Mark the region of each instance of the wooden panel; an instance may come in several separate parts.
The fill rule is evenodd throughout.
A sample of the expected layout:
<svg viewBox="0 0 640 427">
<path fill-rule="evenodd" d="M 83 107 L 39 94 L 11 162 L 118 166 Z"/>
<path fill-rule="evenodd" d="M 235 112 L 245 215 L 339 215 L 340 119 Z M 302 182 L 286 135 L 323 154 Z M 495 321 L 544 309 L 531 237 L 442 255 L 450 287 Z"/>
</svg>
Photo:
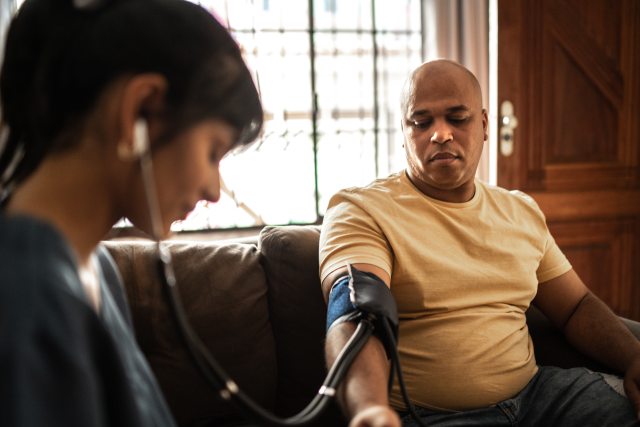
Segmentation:
<svg viewBox="0 0 640 427">
<path fill-rule="evenodd" d="M 581 221 L 595 218 L 604 219 L 612 219 L 633 217 L 640 218 L 640 190 L 621 190 L 615 191 L 601 190 L 599 191 L 577 192 L 528 192 L 536 201 L 545 214 L 548 221 L 568 221 L 572 220 Z"/>
<path fill-rule="evenodd" d="M 619 29 L 623 3 L 619 1 L 601 1 L 567 0 L 567 7 L 570 11 L 569 19 L 579 21 L 580 25 L 589 36 L 595 41 L 596 45 L 601 47 L 609 58 L 617 61 L 620 57 L 620 33 Z"/>
<path fill-rule="evenodd" d="M 640 219 L 636 218 L 623 219 L 562 222 L 549 222 L 550 229 L 559 245 L 581 278 L 594 293 L 606 302 L 618 314 L 629 318 L 640 319 L 640 310 L 638 286 L 640 282 L 640 270 L 637 265 L 640 254 L 640 243 L 636 237 L 640 227 Z"/>
<path fill-rule="evenodd" d="M 542 93 L 553 108 L 545 109 L 543 121 L 546 134 L 542 148 L 546 150 L 541 167 L 553 164 L 588 163 L 614 163 L 618 157 L 618 109 L 581 70 L 579 66 L 562 46 L 555 44 L 553 48 L 553 70 L 549 71 L 552 80 L 549 93 Z M 583 126 L 584 123 L 598 124 L 596 126 Z"/>
<path fill-rule="evenodd" d="M 513 102 L 519 122 L 515 137 L 515 151 L 511 157 L 499 157 L 499 184 L 513 189 L 565 191 L 640 187 L 640 101 L 640 2 L 621 0 L 616 1 L 596 0 L 575 4 L 565 0 L 515 1 L 499 14 L 500 42 L 504 42 L 499 47 L 499 102 L 508 99 Z"/>
<path fill-rule="evenodd" d="M 551 231 L 559 245 L 585 283 L 617 313 L 636 320 L 640 320 L 640 190 L 602 190 L 583 192 L 529 192 L 536 201 L 545 214 Z"/>
<path fill-rule="evenodd" d="M 597 294 L 619 314 L 640 320 L 640 0 L 499 0 L 498 27 L 498 101 L 512 100 L 519 124 L 515 132 L 514 152 L 510 157 L 498 156 L 498 185 L 523 190 L 534 197 L 545 214 L 552 232 L 582 278 Z"/>
<path fill-rule="evenodd" d="M 622 103 L 623 81 L 620 62 L 610 57 L 606 53 L 607 49 L 599 44 L 596 38 L 592 37 L 587 28 L 574 18 L 577 11 L 571 8 L 562 0 L 545 0 L 545 7 L 542 12 L 544 16 L 542 33 L 544 37 L 544 48 L 548 49 L 550 44 L 556 44 L 563 47 L 574 60 L 579 67 L 581 72 L 597 86 L 604 96 L 608 97 L 613 104 L 619 107 Z M 609 26 L 619 33 L 624 30 L 621 24 L 623 11 L 618 8 L 619 15 L 613 17 L 606 15 L 590 15 L 591 21 L 598 21 L 604 26 Z M 551 55 L 545 54 L 544 59 L 546 64 L 552 63 L 553 59 Z M 590 2 L 592 6 L 598 3 L 607 4 L 611 2 L 599 0 Z M 579 8 L 583 15 L 588 12 L 589 8 Z M 614 49 L 619 50 L 621 45 L 617 45 Z M 620 5 L 620 1 L 615 2 Z"/>
<path fill-rule="evenodd" d="M 527 82 L 520 79 L 524 74 L 522 70 L 525 59 L 519 52 L 522 48 L 523 42 L 523 26 L 521 20 L 524 3 L 520 1 L 499 0 L 498 25 L 499 36 L 498 49 L 498 88 L 499 104 L 506 100 L 515 102 L 515 114 L 520 120 L 520 124 L 514 131 L 514 140 L 513 153 L 509 158 L 498 154 L 498 184 L 507 188 L 519 188 L 519 184 L 524 181 L 520 176 L 527 173 L 526 168 L 520 165 L 522 146 L 520 139 L 523 131 L 528 125 L 528 118 L 527 105 L 521 102 L 521 93 L 522 85 Z M 497 119 L 489 127 L 491 132 L 498 133 L 500 128 L 500 121 L 499 112 L 493 112 Z"/>
</svg>

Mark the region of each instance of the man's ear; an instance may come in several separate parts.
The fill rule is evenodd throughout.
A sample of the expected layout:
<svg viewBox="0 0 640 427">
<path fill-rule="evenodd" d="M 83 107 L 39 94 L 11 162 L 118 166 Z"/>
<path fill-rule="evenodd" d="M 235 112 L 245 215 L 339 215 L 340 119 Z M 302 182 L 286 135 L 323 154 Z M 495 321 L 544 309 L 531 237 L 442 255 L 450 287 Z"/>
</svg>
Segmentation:
<svg viewBox="0 0 640 427">
<path fill-rule="evenodd" d="M 404 133 L 404 121 L 402 118 L 400 121 L 401 132 L 403 135 L 403 139 L 405 138 Z M 404 141 L 402 144 L 402 148 L 406 147 L 405 146 Z"/>
<path fill-rule="evenodd" d="M 483 140 L 486 141 L 488 140 L 488 113 L 486 109 L 482 109 L 482 116 L 483 136 Z"/>
<path fill-rule="evenodd" d="M 164 109 L 165 105 L 165 97 L 168 85 L 166 78 L 160 74 L 154 73 L 137 74 L 132 77 L 124 84 L 120 100 L 118 120 L 119 133 L 118 148 L 118 152 L 129 152 L 133 153 L 135 150 L 134 144 L 136 140 L 136 124 L 140 119 L 144 119 L 148 122 L 150 117 Z M 151 141 L 153 141 L 153 135 L 157 135 L 157 123 L 155 127 L 148 123 Z"/>
</svg>

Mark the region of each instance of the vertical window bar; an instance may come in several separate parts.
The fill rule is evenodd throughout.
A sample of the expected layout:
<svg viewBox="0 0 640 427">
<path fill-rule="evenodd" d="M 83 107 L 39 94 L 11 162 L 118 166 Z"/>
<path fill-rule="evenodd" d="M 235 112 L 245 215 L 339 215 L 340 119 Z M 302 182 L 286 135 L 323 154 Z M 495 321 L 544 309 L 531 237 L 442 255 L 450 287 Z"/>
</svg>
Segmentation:
<svg viewBox="0 0 640 427">
<path fill-rule="evenodd" d="M 373 50 L 372 54 L 373 66 L 373 97 L 374 143 L 375 175 L 379 178 L 379 157 L 380 159 L 379 150 L 379 105 L 378 80 L 379 76 L 378 63 L 378 55 L 377 32 L 375 6 L 375 0 L 371 0 L 372 38 L 372 46 Z"/>
<path fill-rule="evenodd" d="M 362 158 L 366 149 L 364 146 L 367 141 L 367 133 L 371 130 L 364 125 L 367 111 L 362 98 L 365 90 L 365 73 L 362 67 L 358 66 L 357 68 L 359 89 L 360 93 L 360 101 L 358 104 L 359 134 L 361 147 L 360 154 L 361 158 Z M 363 29 L 361 13 L 361 1 L 358 1 L 358 23 L 356 28 L 357 40 L 358 45 L 355 48 L 354 58 L 355 56 L 357 58 L 358 64 L 362 64 L 363 59 L 366 54 L 364 47 L 364 39 L 367 35 Z"/>
<path fill-rule="evenodd" d="M 329 2 L 332 6 L 331 25 L 331 32 L 333 49 L 332 54 L 332 68 L 334 99 L 334 103 L 333 108 L 336 126 L 334 136 L 336 141 L 338 141 L 338 147 L 341 147 L 340 135 L 342 134 L 344 124 L 342 112 L 343 106 L 338 103 L 339 86 L 338 69 L 338 63 L 346 59 L 348 51 L 345 45 L 339 42 L 339 38 L 338 35 L 344 35 L 344 31 L 338 28 L 337 23 L 337 3 L 332 0 Z"/>
<path fill-rule="evenodd" d="M 254 71 L 255 80 L 256 84 L 256 88 L 260 97 L 262 96 L 259 73 L 259 59 L 258 61 L 259 54 L 259 50 L 257 42 L 256 12 L 255 0 L 252 0 L 252 19 L 251 28 L 253 44 L 253 49 L 251 54 L 255 55 L 254 59 L 256 65 Z M 268 0 L 264 0 L 263 5 L 263 9 L 268 7 Z M 246 53 L 249 54 L 249 52 Z"/>
<path fill-rule="evenodd" d="M 227 31 L 231 33 L 232 32 L 232 28 L 230 22 L 229 15 L 229 11 L 228 0 L 225 0 L 224 6 L 226 25 Z"/>
<path fill-rule="evenodd" d="M 314 178 L 314 190 L 316 221 L 320 219 L 320 208 L 319 204 L 320 198 L 318 180 L 318 104 L 316 88 L 316 76 L 315 61 L 316 57 L 315 46 L 315 27 L 314 4 L 314 0 L 308 0 L 309 8 L 309 38 L 310 60 L 311 103 L 312 135 L 313 146 Z"/>
<path fill-rule="evenodd" d="M 389 34 L 386 32 L 384 39 L 383 47 L 381 50 L 381 62 L 383 71 L 383 75 L 381 83 L 382 90 L 386 104 L 383 109 L 384 113 L 384 130 L 386 138 L 386 157 L 385 172 L 388 173 L 393 170 L 392 159 L 392 154 L 394 151 L 393 143 L 394 139 L 393 123 L 391 119 L 392 115 L 391 107 L 389 104 L 390 95 L 389 70 L 390 66 L 389 57 L 393 57 L 393 52 L 389 53 L 388 47 L 389 39 Z"/>
<path fill-rule="evenodd" d="M 280 43 L 279 50 L 281 60 L 282 58 L 282 63 L 286 63 L 286 60 L 291 57 L 290 53 L 287 49 L 287 38 L 290 33 L 284 27 L 282 2 L 280 4 L 278 18 L 278 31 Z M 284 103 L 281 109 L 283 125 L 282 133 L 279 134 L 279 137 L 285 138 L 285 145 L 282 151 L 286 151 L 288 148 L 289 119 L 290 115 L 288 111 L 288 105 Z M 286 82 L 288 76 L 287 67 L 281 67 L 281 81 L 282 83 Z"/>
<path fill-rule="evenodd" d="M 421 27 L 420 26 L 421 42 L 421 61 L 424 61 L 427 56 L 426 49 L 425 40 L 426 22 L 426 18 L 424 8 L 424 2 L 420 0 L 419 4 L 420 10 L 420 17 L 421 17 L 420 21 Z"/>
</svg>

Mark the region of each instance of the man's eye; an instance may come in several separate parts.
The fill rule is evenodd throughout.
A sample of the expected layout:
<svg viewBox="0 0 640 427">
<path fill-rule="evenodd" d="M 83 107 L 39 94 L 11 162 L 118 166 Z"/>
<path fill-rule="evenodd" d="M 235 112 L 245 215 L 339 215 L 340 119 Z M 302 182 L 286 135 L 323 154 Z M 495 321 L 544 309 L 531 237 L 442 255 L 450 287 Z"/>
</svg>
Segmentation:
<svg viewBox="0 0 640 427">
<path fill-rule="evenodd" d="M 432 122 L 428 120 L 426 121 L 414 121 L 412 122 L 412 126 L 419 129 L 425 129 L 429 127 L 431 123 Z"/>
<path fill-rule="evenodd" d="M 448 118 L 449 122 L 456 124 L 465 123 L 463 122 L 467 121 L 468 117 L 464 116 L 452 116 Z"/>
</svg>

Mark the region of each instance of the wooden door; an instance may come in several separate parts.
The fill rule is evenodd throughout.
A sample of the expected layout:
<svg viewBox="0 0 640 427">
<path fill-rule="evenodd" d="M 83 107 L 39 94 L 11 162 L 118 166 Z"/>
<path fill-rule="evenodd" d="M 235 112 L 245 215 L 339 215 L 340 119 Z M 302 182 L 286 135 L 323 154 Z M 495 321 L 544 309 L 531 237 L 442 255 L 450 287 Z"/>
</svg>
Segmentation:
<svg viewBox="0 0 640 427">
<path fill-rule="evenodd" d="M 519 124 L 514 132 L 513 153 L 509 156 L 498 154 L 498 184 L 503 187 L 523 190 L 536 199 L 546 216 L 551 232 L 585 283 L 618 314 L 640 321 L 640 0 L 498 0 L 498 102 L 511 101 Z"/>
</svg>

